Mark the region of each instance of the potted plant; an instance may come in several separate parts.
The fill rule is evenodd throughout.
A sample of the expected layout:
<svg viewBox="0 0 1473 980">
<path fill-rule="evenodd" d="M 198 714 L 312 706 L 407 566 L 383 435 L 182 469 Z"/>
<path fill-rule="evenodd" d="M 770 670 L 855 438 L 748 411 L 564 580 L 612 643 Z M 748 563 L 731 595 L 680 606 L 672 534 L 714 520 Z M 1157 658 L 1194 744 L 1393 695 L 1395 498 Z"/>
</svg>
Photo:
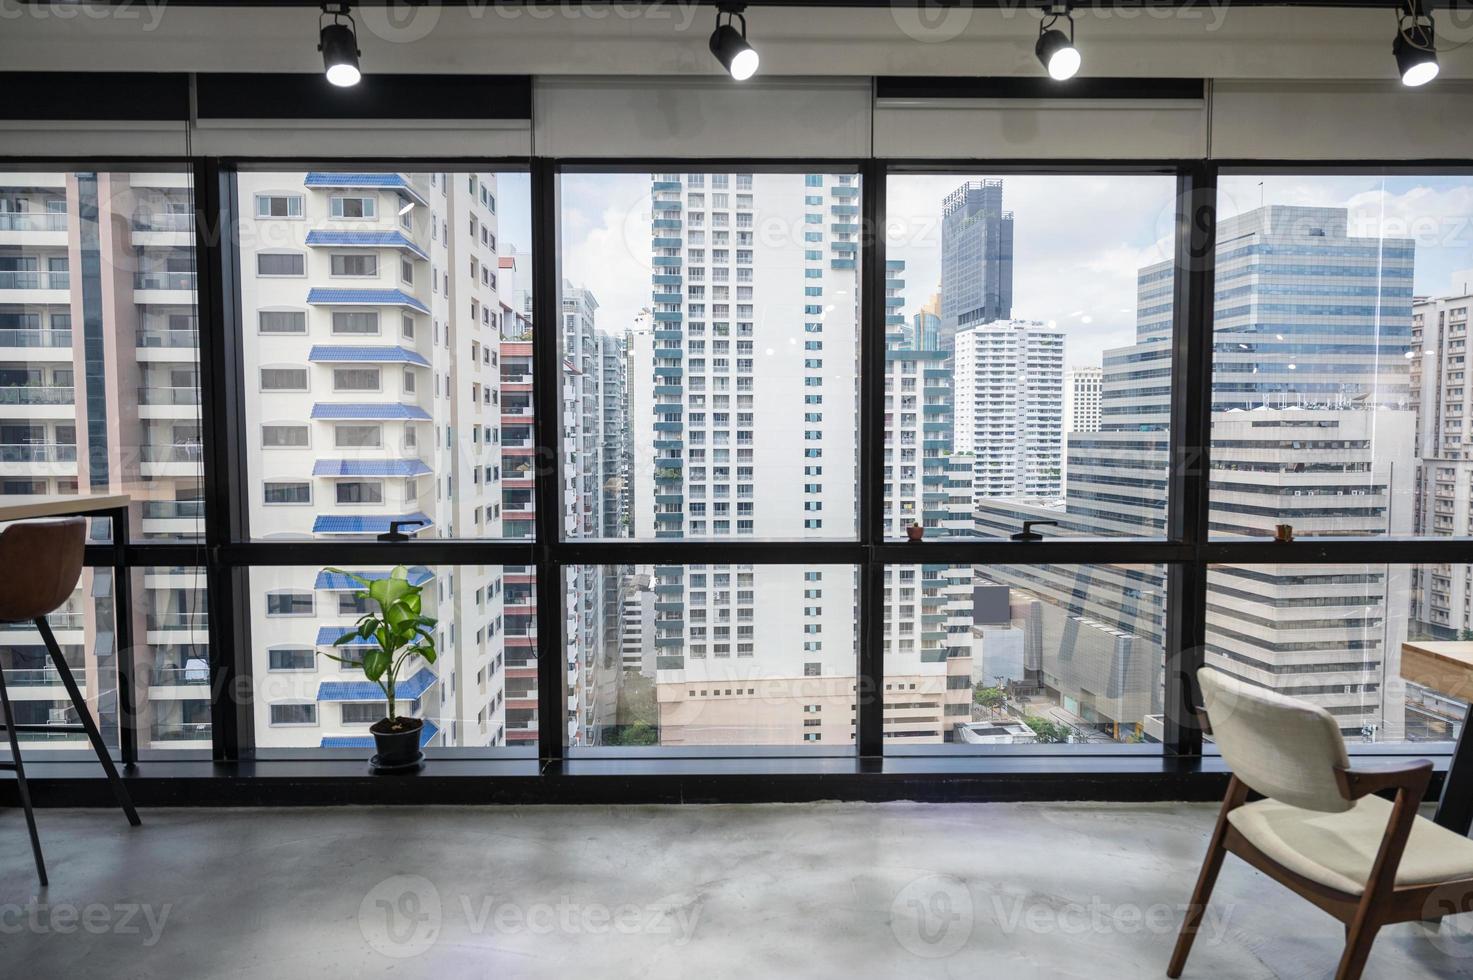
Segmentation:
<svg viewBox="0 0 1473 980">
<path fill-rule="evenodd" d="M 924 527 L 918 522 L 914 522 L 906 528 L 907 536 L 910 541 L 919 541 L 923 539 Z"/>
<path fill-rule="evenodd" d="M 335 568 L 326 571 L 345 576 L 363 587 L 354 596 L 372 602 L 377 606 L 359 618 L 355 627 L 334 640 L 335 648 L 361 639 L 373 641 L 358 661 L 327 653 L 323 655 L 341 663 L 360 665 L 367 679 L 378 684 L 386 696 L 386 716 L 370 727 L 378 750 L 372 764 L 380 770 L 413 765 L 420 760 L 420 739 L 424 719 L 398 717 L 396 713 L 396 685 L 399 674 L 406 663 L 416 657 L 433 664 L 436 658 L 434 631 L 436 620 L 422 614 L 422 586 L 410 583 L 406 566 L 397 566 L 385 578 L 371 579 Z"/>
</svg>

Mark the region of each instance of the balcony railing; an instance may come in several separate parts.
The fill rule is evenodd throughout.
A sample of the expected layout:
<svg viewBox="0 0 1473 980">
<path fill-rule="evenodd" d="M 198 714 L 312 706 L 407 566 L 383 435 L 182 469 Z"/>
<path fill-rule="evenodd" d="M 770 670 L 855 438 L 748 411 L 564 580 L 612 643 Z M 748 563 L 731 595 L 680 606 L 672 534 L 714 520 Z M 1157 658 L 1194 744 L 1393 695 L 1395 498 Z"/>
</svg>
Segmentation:
<svg viewBox="0 0 1473 980">
<path fill-rule="evenodd" d="M 42 668 L 27 668 L 5 669 L 4 675 L 7 685 L 19 687 L 62 686 L 62 679 L 54 667 L 44 667 Z M 74 672 L 74 676 L 81 688 L 86 686 L 86 677 L 84 672 Z"/>
<path fill-rule="evenodd" d="M 66 231 L 68 217 L 65 213 L 43 212 L 0 212 L 0 230 L 11 231 Z"/>
<path fill-rule="evenodd" d="M 63 348 L 72 346 L 72 334 L 70 330 L 12 329 L 0 329 L 0 347 L 35 348 Z"/>
<path fill-rule="evenodd" d="M 156 667 L 152 673 L 151 683 L 156 686 L 182 686 L 209 685 L 209 668 L 202 663 L 195 667 Z"/>
<path fill-rule="evenodd" d="M 138 387 L 138 403 L 144 405 L 177 405 L 191 406 L 200 404 L 200 388 L 192 386 L 188 387 Z"/>
<path fill-rule="evenodd" d="M 204 503 L 200 500 L 180 500 L 178 501 L 144 501 L 142 507 L 142 515 L 144 519 L 202 519 L 204 515 Z"/>
<path fill-rule="evenodd" d="M 20 270 L 0 270 L 0 289 L 51 289 L 62 290 L 71 288 L 69 272 L 51 272 Z"/>
<path fill-rule="evenodd" d="M 193 291 L 196 287 L 196 272 L 140 272 L 135 274 L 134 288 L 142 290 L 180 290 Z"/>
<path fill-rule="evenodd" d="M 75 462 L 77 458 L 77 447 L 73 444 L 51 444 L 33 443 L 31 444 L 0 444 L 0 463 L 45 462 Z"/>
<path fill-rule="evenodd" d="M 141 348 L 196 348 L 199 343 L 199 331 L 195 329 L 153 329 L 143 328 L 136 333 L 136 347 Z"/>
<path fill-rule="evenodd" d="M 191 231 L 193 227 L 193 214 L 188 212 L 181 213 L 164 213 L 148 215 L 135 215 L 133 219 L 133 231 Z"/>
<path fill-rule="evenodd" d="M 68 387 L 29 385 L 0 387 L 0 405 L 69 405 L 74 403 L 74 388 Z"/>
<path fill-rule="evenodd" d="M 139 447 L 142 461 L 156 463 L 180 462 L 193 463 L 201 462 L 203 457 L 202 444 L 185 444 L 145 445 Z"/>
<path fill-rule="evenodd" d="M 77 612 L 53 612 L 46 617 L 47 623 L 54 629 L 82 629 L 85 624 L 85 617 L 83 613 Z M 17 622 L 0 624 L 0 631 L 26 631 L 35 629 L 32 621 L 26 620 Z"/>
<path fill-rule="evenodd" d="M 191 613 L 151 613 L 146 615 L 146 625 L 149 630 L 182 630 L 203 631 L 208 628 L 208 614 L 203 612 Z"/>
<path fill-rule="evenodd" d="M 211 727 L 209 723 L 156 723 L 151 726 L 150 735 L 153 741 L 209 740 L 211 736 Z"/>
</svg>

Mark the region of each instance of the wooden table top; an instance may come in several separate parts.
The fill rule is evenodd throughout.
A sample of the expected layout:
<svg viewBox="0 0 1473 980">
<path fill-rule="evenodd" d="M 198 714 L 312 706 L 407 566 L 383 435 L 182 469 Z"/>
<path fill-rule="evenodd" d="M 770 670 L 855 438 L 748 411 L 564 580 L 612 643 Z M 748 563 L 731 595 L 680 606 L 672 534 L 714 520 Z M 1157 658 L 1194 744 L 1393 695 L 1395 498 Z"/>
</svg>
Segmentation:
<svg viewBox="0 0 1473 980">
<path fill-rule="evenodd" d="M 7 522 L 38 518 L 86 514 L 129 506 L 131 499 L 129 494 L 73 494 L 67 495 L 28 496 L 12 502 L 6 502 L 6 498 L 0 497 L 0 522 Z"/>
<path fill-rule="evenodd" d="M 1473 641 L 1409 641 L 1402 644 L 1401 674 L 1403 678 L 1423 685 L 1439 693 L 1464 700 L 1473 700 Z"/>
</svg>

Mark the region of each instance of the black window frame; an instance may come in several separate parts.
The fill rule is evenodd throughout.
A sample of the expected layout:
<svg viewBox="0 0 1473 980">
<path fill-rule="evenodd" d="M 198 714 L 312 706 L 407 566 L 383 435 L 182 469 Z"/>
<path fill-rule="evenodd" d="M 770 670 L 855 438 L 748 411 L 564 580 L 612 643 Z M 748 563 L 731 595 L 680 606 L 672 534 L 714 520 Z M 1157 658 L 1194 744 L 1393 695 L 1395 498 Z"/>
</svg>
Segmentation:
<svg viewBox="0 0 1473 980">
<path fill-rule="evenodd" d="M 1220 172 L 1473 174 L 1473 166 L 1455 161 L 887 159 L 576 159 L 530 158 L 319 160 L 165 156 L 105 159 L 0 157 L 0 168 L 101 170 L 183 165 L 191 170 L 196 215 L 205 519 L 202 543 L 137 542 L 120 533 L 112 543 L 88 544 L 85 563 L 126 574 L 152 566 L 202 565 L 208 582 L 212 741 L 209 761 L 136 765 L 136 712 L 124 706 L 121 754 L 144 799 L 180 802 L 344 802 L 641 799 L 1207 799 L 1220 795 L 1226 771 L 1203 746 L 1193 679 L 1205 648 L 1206 570 L 1211 564 L 1413 564 L 1465 561 L 1471 538 L 1332 538 L 1288 542 L 1210 539 L 1207 533 L 1216 186 Z M 363 775 L 361 761 L 266 762 L 253 753 L 248 574 L 252 567 L 354 563 L 534 565 L 539 583 L 560 583 L 563 568 L 579 564 L 708 563 L 714 546 L 732 563 L 848 564 L 860 568 L 858 739 L 852 756 L 804 760 L 694 760 L 659 750 L 632 760 L 568 756 L 564 740 L 566 704 L 561 588 L 537 589 L 539 736 L 535 760 L 457 760 L 409 794 Z M 557 401 L 561 298 L 558 177 L 572 170 L 656 169 L 853 170 L 861 176 L 861 319 L 858 526 L 855 540 L 613 541 L 562 539 L 557 518 L 559 482 L 545 461 L 559 459 Z M 355 170 L 531 172 L 534 411 L 539 464 L 535 478 L 536 536 L 531 540 L 415 539 L 395 545 L 366 540 L 251 540 L 244 403 L 257 382 L 244 376 L 243 341 L 257 326 L 242 319 L 238 256 L 234 241 L 217 229 L 237 227 L 235 175 L 241 166 L 296 170 L 351 165 Z M 1171 173 L 1177 182 L 1168 534 L 1159 538 L 1049 538 L 1041 542 L 948 539 L 913 543 L 885 539 L 883 521 L 884 236 L 887 177 L 908 173 Z M 1161 564 L 1168 569 L 1164 740 L 1159 747 L 1022 746 L 1004 755 L 949 756 L 886 750 L 883 741 L 883 567 L 920 562 L 956 564 Z M 59 803 L 101 799 L 82 774 L 57 761 L 39 766 L 62 786 Z M 1426 755 L 1446 769 L 1451 746 L 1442 743 L 1351 746 L 1356 756 Z M 133 690 L 133 677 L 122 677 L 119 692 Z"/>
</svg>

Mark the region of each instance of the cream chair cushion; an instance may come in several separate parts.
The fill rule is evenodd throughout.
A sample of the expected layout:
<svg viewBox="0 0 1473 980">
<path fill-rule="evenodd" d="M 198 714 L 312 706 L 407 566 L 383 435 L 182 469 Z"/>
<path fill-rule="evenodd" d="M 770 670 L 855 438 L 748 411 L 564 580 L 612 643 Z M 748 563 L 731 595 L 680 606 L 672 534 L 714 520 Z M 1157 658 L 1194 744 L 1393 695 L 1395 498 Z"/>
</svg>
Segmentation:
<svg viewBox="0 0 1473 980">
<path fill-rule="evenodd" d="M 1323 812 L 1349 811 L 1352 804 L 1341 794 L 1335 772 L 1350 765 L 1337 720 L 1323 708 L 1300 699 L 1288 697 L 1246 683 L 1218 670 L 1203 666 L 1197 673 L 1214 739 L 1223 758 L 1236 776 L 1259 794 L 1295 806 Z"/>
<path fill-rule="evenodd" d="M 1378 796 L 1367 796 L 1346 812 L 1330 813 L 1299 808 L 1270 799 L 1246 804 L 1228 813 L 1229 823 L 1258 850 L 1283 867 L 1321 885 L 1353 895 L 1362 894 L 1387 829 L 1393 804 Z M 1473 877 L 1473 842 L 1419 816 L 1415 821 L 1395 878 L 1396 887 L 1409 886 Z"/>
</svg>

